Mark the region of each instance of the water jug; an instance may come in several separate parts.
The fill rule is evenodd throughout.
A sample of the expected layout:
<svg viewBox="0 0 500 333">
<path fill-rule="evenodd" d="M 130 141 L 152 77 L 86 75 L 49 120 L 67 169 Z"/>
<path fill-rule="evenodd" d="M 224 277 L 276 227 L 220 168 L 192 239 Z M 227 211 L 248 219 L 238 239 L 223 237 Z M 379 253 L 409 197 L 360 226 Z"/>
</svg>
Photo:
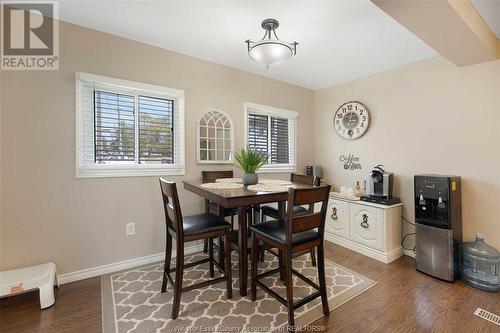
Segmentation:
<svg viewBox="0 0 500 333">
<path fill-rule="evenodd" d="M 487 291 L 495 292 L 500 290 L 500 253 L 492 247 L 484 243 L 484 237 L 481 233 L 477 233 L 475 242 L 467 242 L 462 245 L 462 279 L 467 283 L 479 289 Z"/>
</svg>

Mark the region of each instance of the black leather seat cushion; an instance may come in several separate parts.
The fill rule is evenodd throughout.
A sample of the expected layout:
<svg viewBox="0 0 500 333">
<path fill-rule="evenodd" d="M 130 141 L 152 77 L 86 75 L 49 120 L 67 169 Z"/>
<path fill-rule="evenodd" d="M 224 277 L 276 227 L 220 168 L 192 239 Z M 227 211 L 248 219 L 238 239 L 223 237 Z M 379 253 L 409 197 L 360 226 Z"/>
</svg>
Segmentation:
<svg viewBox="0 0 500 333">
<path fill-rule="evenodd" d="M 275 206 L 274 204 L 269 205 L 265 205 L 261 206 L 262 213 L 267 216 L 269 216 L 277 219 L 279 218 L 278 213 L 277 202 Z M 293 215 L 295 216 L 307 214 L 309 212 L 307 208 L 300 206 L 294 206 L 293 209 Z"/>
<path fill-rule="evenodd" d="M 250 227 L 252 231 L 284 245 L 286 240 L 286 235 L 285 224 L 283 220 L 275 220 L 277 221 L 272 221 L 260 223 L 254 225 Z M 319 233 L 315 230 L 310 230 L 306 231 L 300 232 L 292 234 L 292 245 L 294 246 L 311 241 L 315 240 L 320 239 Z"/>
<path fill-rule="evenodd" d="M 213 214 L 197 214 L 199 215 L 194 215 L 183 217 L 183 224 L 184 236 L 192 235 L 219 230 L 230 229 L 231 227 L 230 223 L 227 222 L 221 218 Z M 171 225 L 175 229 L 175 225 Z"/>
</svg>

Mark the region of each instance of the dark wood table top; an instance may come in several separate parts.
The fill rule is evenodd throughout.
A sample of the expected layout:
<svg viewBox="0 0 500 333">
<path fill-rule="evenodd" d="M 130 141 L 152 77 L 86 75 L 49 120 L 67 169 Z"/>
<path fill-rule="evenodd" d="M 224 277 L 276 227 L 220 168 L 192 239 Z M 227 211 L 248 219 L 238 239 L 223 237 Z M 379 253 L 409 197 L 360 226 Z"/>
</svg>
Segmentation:
<svg viewBox="0 0 500 333">
<path fill-rule="evenodd" d="M 212 201 L 226 208 L 232 208 L 273 202 L 286 201 L 288 197 L 288 191 L 278 192 L 257 192 L 248 190 L 246 186 L 236 189 L 211 189 L 202 187 L 203 182 L 199 180 L 194 180 L 190 181 L 184 181 L 184 188 L 188 190 Z M 315 186 L 298 183 L 293 183 L 288 187 L 299 188 L 312 188 Z"/>
</svg>

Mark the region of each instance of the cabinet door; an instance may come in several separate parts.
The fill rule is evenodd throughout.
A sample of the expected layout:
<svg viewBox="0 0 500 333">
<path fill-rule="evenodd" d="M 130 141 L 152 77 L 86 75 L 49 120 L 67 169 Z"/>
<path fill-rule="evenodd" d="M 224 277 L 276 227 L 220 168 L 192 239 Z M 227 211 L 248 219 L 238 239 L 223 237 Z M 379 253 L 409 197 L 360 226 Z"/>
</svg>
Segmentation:
<svg viewBox="0 0 500 333">
<path fill-rule="evenodd" d="M 382 209 L 351 203 L 350 208 L 350 239 L 358 243 L 380 250 L 384 251 L 384 226 L 383 215 L 384 213 Z"/>
<path fill-rule="evenodd" d="M 349 237 L 349 203 L 343 201 L 330 199 L 327 211 L 325 226 L 325 231 L 332 234 L 348 239 Z"/>
</svg>

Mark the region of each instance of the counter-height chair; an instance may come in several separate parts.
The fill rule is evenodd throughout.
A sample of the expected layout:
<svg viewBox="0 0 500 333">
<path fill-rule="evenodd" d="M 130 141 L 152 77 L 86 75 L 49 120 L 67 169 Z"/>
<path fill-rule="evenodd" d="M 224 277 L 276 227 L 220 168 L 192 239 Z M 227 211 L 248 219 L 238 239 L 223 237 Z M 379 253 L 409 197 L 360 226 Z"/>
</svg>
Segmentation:
<svg viewBox="0 0 500 333">
<path fill-rule="evenodd" d="M 205 211 L 207 214 L 210 213 L 217 215 L 223 218 L 227 217 L 231 217 L 231 225 L 234 229 L 234 216 L 238 214 L 237 208 L 232 208 L 230 209 L 222 207 L 213 202 L 212 202 L 205 198 Z M 202 183 L 210 183 L 214 182 L 218 179 L 223 178 L 233 178 L 233 170 L 226 170 L 224 171 L 202 171 Z M 207 253 L 208 251 L 209 241 L 205 239 L 203 252 Z"/>
<path fill-rule="evenodd" d="M 265 223 L 266 217 L 270 217 L 274 219 L 279 219 L 278 207 L 278 203 L 272 203 L 260 206 L 260 221 Z M 292 173 L 290 179 L 291 182 L 309 185 L 320 185 L 316 183 L 318 179 L 317 177 L 298 174 Z M 299 206 L 294 206 L 292 211 L 295 216 L 303 215 L 309 213 L 314 209 L 314 205 L 309 205 L 307 208 L 301 205 L 297 205 Z M 311 261 L 313 266 L 316 266 L 316 255 L 314 249 L 310 250 Z M 298 253 L 297 256 L 304 254 L 305 253 Z M 271 253 L 276 254 L 272 250 Z M 291 210 L 287 210 L 287 213 Z M 260 256 L 263 258 L 263 255 Z"/>
<path fill-rule="evenodd" d="M 225 237 L 226 244 L 230 244 L 230 239 L 231 225 L 220 217 L 216 215 L 207 213 L 183 217 L 181 211 L 176 184 L 160 177 L 160 184 L 165 212 L 166 226 L 166 249 L 163 279 L 161 288 L 161 292 L 166 292 L 167 280 L 173 286 L 174 294 L 171 318 L 176 319 L 178 315 L 181 295 L 182 292 L 188 291 L 204 287 L 219 282 L 226 281 L 226 291 L 228 299 L 232 298 L 230 247 L 225 246 L 226 256 L 225 265 L 224 269 L 214 258 L 213 249 L 213 242 L 210 240 L 209 253 L 208 258 L 203 259 L 189 264 L 184 264 L 184 244 L 188 242 L 204 239 L 212 239 L 218 237 Z M 183 287 L 183 279 L 184 269 L 209 262 L 209 269 L 210 279 L 196 284 Z M 172 253 L 172 248 L 173 238 L 176 243 L 176 261 L 174 270 L 170 268 Z M 222 272 L 223 276 L 214 278 L 214 264 Z M 175 271 L 175 282 L 172 278 L 171 273 Z"/>
<path fill-rule="evenodd" d="M 324 315 L 328 315 L 329 311 L 325 280 L 324 251 L 323 243 L 325 220 L 330 189 L 330 185 L 308 189 L 290 189 L 288 197 L 288 211 L 292 211 L 294 206 L 321 203 L 321 210 L 317 212 L 310 211 L 301 215 L 288 214 L 286 219 L 259 223 L 250 227 L 252 240 L 251 290 L 252 301 L 256 300 L 257 285 L 275 299 L 287 307 L 289 328 L 294 329 L 294 310 L 315 299 L 321 297 Z M 318 248 L 318 260 L 317 264 L 319 285 L 299 272 L 293 269 L 292 264 L 293 254 L 302 252 L 303 250 Z M 257 247 L 258 242 L 278 248 L 283 255 L 282 266 L 257 275 L 258 253 L 259 249 Z M 264 278 L 284 270 L 284 283 L 286 287 L 286 298 L 282 297 L 259 280 Z M 294 303 L 293 294 L 292 273 L 314 288 L 317 291 Z"/>
</svg>

